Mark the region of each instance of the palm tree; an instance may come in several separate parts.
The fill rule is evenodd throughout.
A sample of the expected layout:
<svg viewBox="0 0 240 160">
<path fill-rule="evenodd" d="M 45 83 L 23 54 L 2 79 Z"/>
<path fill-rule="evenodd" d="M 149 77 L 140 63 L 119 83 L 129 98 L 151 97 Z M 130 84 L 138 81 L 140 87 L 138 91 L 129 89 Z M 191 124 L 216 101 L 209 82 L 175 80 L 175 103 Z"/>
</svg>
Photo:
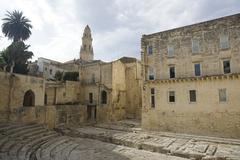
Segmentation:
<svg viewBox="0 0 240 160">
<path fill-rule="evenodd" d="M 6 37 L 10 38 L 8 39 L 13 39 L 13 42 L 23 41 L 28 39 L 30 37 L 31 33 L 30 28 L 31 30 L 32 26 L 30 23 L 31 21 L 27 18 L 24 15 L 23 17 L 23 12 L 17 11 L 16 10 L 12 12 L 7 11 L 6 18 L 1 19 L 5 22 L 2 25 L 2 31 Z"/>
<path fill-rule="evenodd" d="M 13 42 L 11 45 L 1 52 L 1 56 L 3 57 L 4 61 L 5 62 L 7 67 L 9 68 L 11 74 L 12 72 L 13 74 L 13 70 L 16 64 L 25 64 L 29 58 L 32 58 L 33 54 L 31 51 L 27 51 L 30 46 L 29 45 L 25 45 L 24 43 L 20 41 L 21 42 Z"/>
</svg>

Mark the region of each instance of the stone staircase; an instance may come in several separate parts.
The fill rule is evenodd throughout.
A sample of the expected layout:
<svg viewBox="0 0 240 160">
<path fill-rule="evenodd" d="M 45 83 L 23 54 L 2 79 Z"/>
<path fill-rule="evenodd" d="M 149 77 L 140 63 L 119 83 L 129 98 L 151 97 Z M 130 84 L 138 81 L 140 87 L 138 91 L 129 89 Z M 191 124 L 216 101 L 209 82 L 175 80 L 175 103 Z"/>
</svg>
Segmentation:
<svg viewBox="0 0 240 160">
<path fill-rule="evenodd" d="M 144 131 L 138 128 L 138 126 L 131 123 L 126 125 L 125 122 L 119 122 L 119 124 L 115 123 L 102 124 L 98 124 L 91 126 L 83 126 L 78 128 L 74 127 L 67 130 L 63 131 L 65 134 L 73 137 L 77 137 L 93 139 L 105 142 L 128 147 L 135 148 L 142 150 L 180 157 L 195 160 L 240 160 L 240 140 L 236 139 L 232 139 L 212 137 L 181 134 L 162 132 L 152 132 Z"/>
<path fill-rule="evenodd" d="M 0 160 L 66 160 L 70 152 L 79 145 L 74 139 L 70 137 L 64 136 L 54 131 L 50 131 L 42 125 L 34 123 L 30 124 L 6 123 L 0 123 Z"/>
</svg>

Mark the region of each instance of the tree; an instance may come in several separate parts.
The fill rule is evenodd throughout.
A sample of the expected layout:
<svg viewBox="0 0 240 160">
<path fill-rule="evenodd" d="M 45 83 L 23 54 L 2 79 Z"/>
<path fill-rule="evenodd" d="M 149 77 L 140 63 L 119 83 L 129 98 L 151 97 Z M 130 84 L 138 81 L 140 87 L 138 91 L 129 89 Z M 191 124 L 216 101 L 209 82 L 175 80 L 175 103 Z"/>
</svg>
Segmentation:
<svg viewBox="0 0 240 160">
<path fill-rule="evenodd" d="M 5 72 L 6 70 L 7 64 L 4 58 L 0 52 L 0 68 L 2 68 Z"/>
<path fill-rule="evenodd" d="M 12 74 L 14 70 L 14 68 L 17 64 L 17 66 L 27 67 L 26 63 L 28 59 L 32 58 L 33 54 L 31 51 L 27 51 L 30 46 L 29 45 L 25 45 L 24 43 L 20 41 L 21 42 L 14 42 L 4 50 L 0 53 L 3 58 L 6 65 Z M 22 70 L 25 72 L 27 71 Z"/>
<path fill-rule="evenodd" d="M 1 19 L 5 22 L 2 25 L 2 31 L 6 37 L 10 38 L 8 39 L 13 39 L 13 42 L 23 41 L 28 39 L 30 37 L 31 33 L 30 28 L 31 30 L 32 26 L 30 23 L 31 21 L 27 18 L 24 15 L 23 17 L 23 12 L 17 11 L 16 10 L 12 12 L 7 11 L 6 18 Z"/>
<path fill-rule="evenodd" d="M 62 81 L 63 79 L 64 72 L 58 71 L 54 74 L 56 75 L 54 76 L 57 81 Z"/>
<path fill-rule="evenodd" d="M 78 81 L 79 77 L 79 72 L 66 72 L 64 75 L 63 80 L 65 81 L 69 80 L 67 81 Z"/>
</svg>

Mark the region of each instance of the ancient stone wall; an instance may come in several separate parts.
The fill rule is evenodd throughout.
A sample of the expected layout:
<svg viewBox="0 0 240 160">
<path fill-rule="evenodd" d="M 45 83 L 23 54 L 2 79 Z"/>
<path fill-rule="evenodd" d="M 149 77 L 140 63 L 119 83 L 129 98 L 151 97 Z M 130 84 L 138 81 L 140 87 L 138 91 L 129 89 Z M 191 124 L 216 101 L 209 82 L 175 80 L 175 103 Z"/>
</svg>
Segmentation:
<svg viewBox="0 0 240 160">
<path fill-rule="evenodd" d="M 30 76 L 26 76 L 17 74 L 10 74 L 6 72 L 0 72 L 0 82 L 1 80 L 0 87 L 0 109 L 1 117 L 3 117 L 7 118 L 8 113 L 18 108 L 23 106 L 24 101 L 24 97 L 28 90 L 32 92 L 34 97 L 33 104 L 35 106 L 43 106 L 44 104 L 44 93 L 45 87 L 44 80 L 41 78 L 34 77 Z"/>
<path fill-rule="evenodd" d="M 152 130 L 173 132 L 212 136 L 235 138 L 240 138 L 240 98 L 240 75 L 230 75 L 228 76 L 219 76 L 172 80 L 161 80 L 149 82 L 146 82 L 143 93 L 143 101 L 142 124 L 144 129 Z M 227 98 L 226 102 L 219 102 L 219 89 L 223 88 L 226 88 Z M 151 100 L 151 88 L 155 88 L 155 108 L 151 106 L 150 102 Z M 196 90 L 196 102 L 190 102 L 189 90 Z M 175 102 L 169 102 L 169 91 L 175 91 Z"/>
<path fill-rule="evenodd" d="M 46 85 L 46 90 L 45 95 L 46 105 L 63 104 L 75 104 L 80 102 L 80 86 L 79 82 L 71 81 L 65 81 L 67 82 L 52 83 L 54 82 L 48 83 Z"/>
<path fill-rule="evenodd" d="M 129 63 L 125 64 L 126 68 L 125 75 L 126 73 L 126 106 L 125 104 L 126 114 L 127 118 L 132 118 L 141 119 L 142 97 L 141 92 L 142 94 L 142 83 L 141 68 L 141 64 L 139 61 L 135 61 L 137 62 Z"/>
</svg>

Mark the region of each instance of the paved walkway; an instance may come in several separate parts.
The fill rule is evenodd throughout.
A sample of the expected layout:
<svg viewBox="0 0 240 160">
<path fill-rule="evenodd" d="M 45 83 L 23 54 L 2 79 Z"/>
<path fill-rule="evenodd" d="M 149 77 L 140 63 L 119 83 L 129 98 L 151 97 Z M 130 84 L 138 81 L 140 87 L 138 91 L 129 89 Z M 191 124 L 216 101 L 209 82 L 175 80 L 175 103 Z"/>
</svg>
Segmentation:
<svg viewBox="0 0 240 160">
<path fill-rule="evenodd" d="M 126 125 L 112 124 L 99 124 L 92 126 L 85 126 L 75 129 L 76 128 L 63 131 L 68 135 L 80 137 L 85 138 L 89 138 L 98 140 L 110 143 L 148 151 L 162 153 L 167 155 L 171 155 L 179 157 L 188 158 L 199 160 L 240 160 L 240 140 L 209 137 L 189 135 L 183 134 L 178 134 L 162 132 L 147 132 L 141 131 L 141 129 L 135 126 L 130 124 Z"/>
</svg>

